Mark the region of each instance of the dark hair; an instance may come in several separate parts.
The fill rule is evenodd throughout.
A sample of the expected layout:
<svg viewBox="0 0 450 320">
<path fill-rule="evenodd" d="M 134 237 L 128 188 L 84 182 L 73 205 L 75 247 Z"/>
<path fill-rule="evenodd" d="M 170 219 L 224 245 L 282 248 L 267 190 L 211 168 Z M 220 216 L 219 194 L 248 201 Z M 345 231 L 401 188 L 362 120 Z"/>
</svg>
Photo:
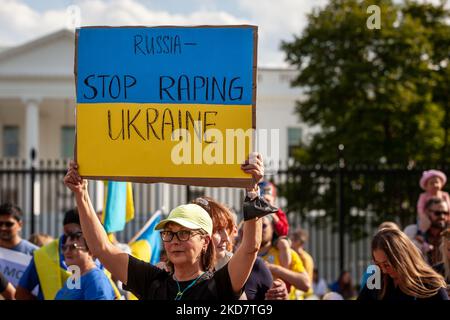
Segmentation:
<svg viewBox="0 0 450 320">
<path fill-rule="evenodd" d="M 1 205 L 0 206 L 0 216 L 11 215 L 12 215 L 15 220 L 19 222 L 22 220 L 23 213 L 21 209 L 19 207 L 8 202 Z"/>
<path fill-rule="evenodd" d="M 202 269 L 206 271 L 212 271 L 214 270 L 215 262 L 215 248 L 212 239 L 210 239 L 210 241 L 207 247 L 205 252 L 202 252 L 201 257 L 201 259 Z M 205 234 L 207 234 L 206 231 Z"/>
<path fill-rule="evenodd" d="M 445 201 L 441 198 L 437 197 L 431 197 L 425 204 L 425 209 L 427 210 L 431 208 L 431 206 L 439 204 L 444 202 Z"/>
<path fill-rule="evenodd" d="M 298 227 L 291 235 L 291 239 L 294 241 L 299 241 L 301 245 L 304 245 L 308 240 L 308 234 L 306 230 L 299 228 Z"/>
<path fill-rule="evenodd" d="M 352 280 L 351 275 L 349 271 L 343 270 L 340 274 L 338 280 L 339 289 L 338 292 L 342 295 L 344 299 L 349 299 L 353 297 L 355 293 Z M 345 274 L 349 274 L 349 282 L 344 283 L 343 280 L 344 275 L 347 275 Z"/>
<path fill-rule="evenodd" d="M 81 225 L 79 215 L 76 207 L 65 212 L 63 223 L 63 225 L 66 225 L 72 223 L 76 224 Z"/>
<path fill-rule="evenodd" d="M 82 238 L 84 245 L 86 248 L 86 250 L 90 250 L 89 249 L 86 239 L 84 237 L 82 232 L 81 231 L 77 231 L 79 232 L 70 233 L 66 236 L 64 240 L 64 245 L 69 239 L 73 240 L 77 240 Z"/>
<path fill-rule="evenodd" d="M 276 243 L 280 236 L 276 230 L 276 225 L 272 216 L 276 214 L 270 214 L 263 217 L 270 221 L 269 222 L 272 227 L 272 241 L 271 239 L 272 245 Z"/>
<path fill-rule="evenodd" d="M 338 282 L 341 284 L 345 275 L 347 274 L 351 275 L 350 274 L 350 272 L 346 270 L 343 270 L 340 274 L 338 278 Z M 350 279 L 349 281 L 351 284 L 352 280 L 350 275 L 349 280 Z"/>
</svg>

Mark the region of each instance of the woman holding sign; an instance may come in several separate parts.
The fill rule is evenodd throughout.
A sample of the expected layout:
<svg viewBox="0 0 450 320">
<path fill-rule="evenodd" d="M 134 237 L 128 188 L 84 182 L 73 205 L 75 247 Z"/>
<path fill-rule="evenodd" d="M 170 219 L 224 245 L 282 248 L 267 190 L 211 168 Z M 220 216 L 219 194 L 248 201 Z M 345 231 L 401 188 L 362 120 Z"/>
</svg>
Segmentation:
<svg viewBox="0 0 450 320">
<path fill-rule="evenodd" d="M 252 175 L 255 187 L 247 189 L 247 195 L 244 205 L 244 235 L 241 245 L 225 267 L 214 273 L 214 246 L 211 240 L 213 224 L 209 214 L 201 207 L 195 204 L 181 205 L 172 210 L 167 219 L 160 222 L 154 229 L 162 230 L 161 236 L 168 259 L 168 271 L 162 270 L 148 263 L 141 261 L 122 251 L 111 244 L 100 222 L 96 216 L 87 189 L 87 181 L 80 177 L 76 163 L 71 162 L 69 170 L 64 179 L 66 186 L 74 192 L 80 216 L 83 233 L 92 252 L 112 274 L 117 279 L 121 281 L 126 285 L 126 289 L 132 292 L 140 299 L 179 300 L 234 300 L 239 298 L 254 264 L 261 241 L 262 230 L 260 217 L 272 212 L 273 208 L 264 200 L 257 196 L 257 183 L 263 178 L 264 169 L 261 155 L 255 154 L 251 161 L 246 161 L 240 168 L 245 172 Z"/>
</svg>

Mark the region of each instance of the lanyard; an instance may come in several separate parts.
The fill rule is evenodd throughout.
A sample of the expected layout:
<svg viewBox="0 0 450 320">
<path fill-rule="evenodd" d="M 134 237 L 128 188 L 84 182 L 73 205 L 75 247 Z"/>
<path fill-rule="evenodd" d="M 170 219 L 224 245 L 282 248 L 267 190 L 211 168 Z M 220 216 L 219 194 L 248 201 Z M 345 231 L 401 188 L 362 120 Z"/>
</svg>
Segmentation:
<svg viewBox="0 0 450 320">
<path fill-rule="evenodd" d="M 181 300 L 182 297 L 184 293 L 185 292 L 194 285 L 197 281 L 205 272 L 204 272 L 201 274 L 194 280 L 182 291 L 181 290 L 180 286 L 178 281 L 174 278 L 176 282 L 177 283 L 178 291 L 174 300 Z"/>
</svg>

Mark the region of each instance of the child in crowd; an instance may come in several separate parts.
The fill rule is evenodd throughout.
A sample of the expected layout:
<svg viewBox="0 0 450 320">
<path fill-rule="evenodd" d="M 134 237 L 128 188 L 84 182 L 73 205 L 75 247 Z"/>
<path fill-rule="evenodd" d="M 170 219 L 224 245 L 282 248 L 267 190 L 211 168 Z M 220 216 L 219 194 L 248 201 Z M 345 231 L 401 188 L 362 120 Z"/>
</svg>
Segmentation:
<svg viewBox="0 0 450 320">
<path fill-rule="evenodd" d="M 421 193 L 418 200 L 417 207 L 417 214 L 418 230 L 421 235 L 425 234 L 430 227 L 431 223 L 425 212 L 425 204 L 430 198 L 437 197 L 441 198 L 446 202 L 450 208 L 450 195 L 446 192 L 442 190 L 447 180 L 446 175 L 442 172 L 438 170 L 427 170 L 429 171 L 424 171 L 420 180 L 420 186 L 425 192 Z"/>
<path fill-rule="evenodd" d="M 40 233 L 42 234 L 34 233 L 36 234 L 32 234 L 29 238 L 28 241 L 34 244 L 39 247 L 45 246 L 54 240 L 54 238 L 47 234 Z"/>
<path fill-rule="evenodd" d="M 291 262 L 291 254 L 290 256 L 291 243 L 288 237 L 289 227 L 288 221 L 285 213 L 279 208 L 277 212 L 272 215 L 276 237 L 273 241 L 279 252 L 280 265 L 285 268 L 289 269 Z M 259 185 L 260 195 L 264 197 L 272 206 L 275 206 L 275 202 L 277 194 L 275 185 L 270 182 L 266 181 L 262 181 Z"/>
</svg>

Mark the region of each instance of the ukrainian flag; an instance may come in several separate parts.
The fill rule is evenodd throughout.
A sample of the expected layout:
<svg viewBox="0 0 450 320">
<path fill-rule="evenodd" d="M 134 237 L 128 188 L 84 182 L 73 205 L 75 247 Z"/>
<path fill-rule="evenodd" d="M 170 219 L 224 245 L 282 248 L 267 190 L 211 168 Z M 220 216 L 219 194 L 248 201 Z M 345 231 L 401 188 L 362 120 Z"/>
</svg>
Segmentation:
<svg viewBox="0 0 450 320">
<path fill-rule="evenodd" d="M 109 181 L 105 183 L 105 194 L 106 194 L 102 218 L 103 225 L 107 233 L 111 233 L 124 230 L 125 224 L 134 218 L 134 207 L 132 189 L 132 184 L 129 182 L 123 182 Z"/>
<path fill-rule="evenodd" d="M 129 243 L 132 255 L 137 258 L 146 262 L 149 262 L 154 265 L 160 261 L 160 253 L 161 243 L 160 232 L 154 230 L 156 225 L 161 221 L 162 214 L 161 211 L 157 211 L 147 222 L 144 226 Z"/>
</svg>

